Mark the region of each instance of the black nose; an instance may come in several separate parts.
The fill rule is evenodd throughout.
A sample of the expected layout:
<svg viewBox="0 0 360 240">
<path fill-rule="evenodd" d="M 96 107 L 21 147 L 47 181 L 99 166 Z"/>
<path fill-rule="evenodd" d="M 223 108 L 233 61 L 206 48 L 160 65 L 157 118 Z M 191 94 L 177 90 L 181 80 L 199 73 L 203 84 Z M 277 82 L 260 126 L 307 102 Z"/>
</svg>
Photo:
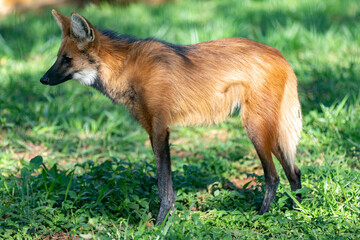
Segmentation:
<svg viewBox="0 0 360 240">
<path fill-rule="evenodd" d="M 41 83 L 47 85 L 49 84 L 50 80 L 47 76 L 43 76 L 40 80 Z"/>
</svg>

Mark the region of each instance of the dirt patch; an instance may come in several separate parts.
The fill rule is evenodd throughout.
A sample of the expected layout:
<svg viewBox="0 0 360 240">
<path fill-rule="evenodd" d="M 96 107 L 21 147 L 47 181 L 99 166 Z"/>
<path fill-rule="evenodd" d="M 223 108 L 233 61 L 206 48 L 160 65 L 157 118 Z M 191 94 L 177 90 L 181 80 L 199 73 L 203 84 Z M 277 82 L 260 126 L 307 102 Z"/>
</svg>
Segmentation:
<svg viewBox="0 0 360 240">
<path fill-rule="evenodd" d="M 201 139 L 203 145 L 210 145 L 219 142 L 224 142 L 228 140 L 228 133 L 226 130 L 218 129 L 213 129 L 211 130 L 206 132 L 201 135 L 201 137 L 199 134 L 199 139 Z M 193 144 L 191 138 L 173 138 L 175 139 L 170 139 L 170 144 L 172 145 L 179 146 Z M 171 155 L 173 156 L 177 156 L 182 158 L 191 157 L 191 159 L 194 155 L 194 153 L 190 151 L 181 150 L 177 150 L 173 148 L 171 150 Z M 201 154 L 197 154 L 195 159 L 202 159 L 204 156 Z M 149 146 L 150 142 L 146 144 L 144 144 Z"/>
<path fill-rule="evenodd" d="M 24 147 L 29 151 L 21 152 L 16 152 L 12 153 L 13 158 L 17 160 L 19 160 L 24 159 L 29 160 L 39 155 L 45 157 L 49 155 L 49 150 L 43 145 L 37 145 L 30 142 L 24 142 Z"/>
<path fill-rule="evenodd" d="M 71 235 L 67 232 L 56 232 L 58 233 L 54 233 L 52 236 L 48 236 L 38 239 L 39 240 L 75 240 L 79 239 L 79 236 L 73 236 Z"/>
<path fill-rule="evenodd" d="M 224 130 L 218 129 L 212 129 L 214 130 L 210 130 L 210 131 L 203 134 L 203 137 L 208 139 L 211 140 L 215 140 L 225 142 L 228 138 L 228 132 Z"/>
<path fill-rule="evenodd" d="M 249 177 L 243 178 L 238 178 L 230 179 L 229 181 L 238 189 L 243 189 L 246 184 L 248 184 L 247 187 L 248 188 L 252 188 L 258 183 L 258 179 L 254 177 L 250 176 Z M 263 174 L 262 167 L 260 166 L 253 171 L 256 175 L 261 175 Z"/>
<path fill-rule="evenodd" d="M 248 177 L 250 178 L 242 179 L 237 179 L 239 178 L 231 179 L 230 182 L 238 189 L 243 189 L 244 187 L 244 185 L 248 184 L 247 188 L 251 188 L 257 184 L 257 182 L 255 178 L 253 177 Z"/>
</svg>

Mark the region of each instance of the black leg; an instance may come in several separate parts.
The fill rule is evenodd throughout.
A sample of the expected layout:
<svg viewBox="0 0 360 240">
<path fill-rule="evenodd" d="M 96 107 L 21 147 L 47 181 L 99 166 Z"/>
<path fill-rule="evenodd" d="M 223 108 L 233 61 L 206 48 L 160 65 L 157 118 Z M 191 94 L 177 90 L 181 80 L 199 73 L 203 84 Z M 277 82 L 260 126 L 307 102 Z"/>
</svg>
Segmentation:
<svg viewBox="0 0 360 240">
<path fill-rule="evenodd" d="M 258 213 L 259 214 L 261 215 L 269 211 L 270 207 L 270 205 L 273 201 L 276 194 L 276 192 L 279 182 L 279 178 L 275 178 L 275 179 L 271 177 L 267 177 L 267 176 L 264 172 L 265 178 L 265 186 L 266 190 L 264 199 L 261 207 Z"/>
<path fill-rule="evenodd" d="M 301 172 L 299 168 L 294 164 L 296 163 L 291 164 L 289 163 L 294 162 L 294 161 L 286 157 L 283 153 L 279 147 L 278 152 L 274 152 L 274 154 L 280 162 L 282 166 L 289 181 L 291 188 L 292 191 L 296 191 L 296 190 L 301 188 Z M 295 199 L 299 202 L 301 202 L 301 194 L 297 194 Z M 293 205 L 295 206 L 296 204 L 294 201 Z"/>
<path fill-rule="evenodd" d="M 174 203 L 176 198 L 176 194 L 173 188 L 173 184 L 171 170 L 171 165 L 169 143 L 169 132 L 167 128 L 165 130 L 152 135 L 151 137 L 151 141 L 154 153 L 156 159 L 157 171 L 158 184 L 158 188 L 160 203 L 160 209 L 156 220 L 156 224 L 161 224 L 164 220 L 169 211 L 174 211 Z"/>
<path fill-rule="evenodd" d="M 269 211 L 270 207 L 270 205 L 273 201 L 275 197 L 279 182 L 279 177 L 278 177 L 274 163 L 272 159 L 271 152 L 264 153 L 256 149 L 259 157 L 261 161 L 264 172 L 265 182 L 265 190 L 266 188 L 264 199 L 261 207 L 258 213 L 261 215 Z"/>
</svg>

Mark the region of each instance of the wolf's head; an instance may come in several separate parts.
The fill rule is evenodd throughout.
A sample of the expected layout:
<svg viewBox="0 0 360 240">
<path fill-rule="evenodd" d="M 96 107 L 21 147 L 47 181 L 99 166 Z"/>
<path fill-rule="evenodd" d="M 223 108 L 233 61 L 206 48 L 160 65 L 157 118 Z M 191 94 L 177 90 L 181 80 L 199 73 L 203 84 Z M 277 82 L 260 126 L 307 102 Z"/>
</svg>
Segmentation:
<svg viewBox="0 0 360 240">
<path fill-rule="evenodd" d="M 85 85 L 93 85 L 96 81 L 98 69 L 97 45 L 98 39 L 97 40 L 98 33 L 96 30 L 88 20 L 76 13 L 72 13 L 70 18 L 63 15 L 52 9 L 52 13 L 57 23 L 61 29 L 63 38 L 60 48 L 57 55 L 57 60 L 53 65 L 44 75 L 40 80 L 41 83 L 48 85 L 56 85 L 71 79 L 76 80 Z"/>
</svg>

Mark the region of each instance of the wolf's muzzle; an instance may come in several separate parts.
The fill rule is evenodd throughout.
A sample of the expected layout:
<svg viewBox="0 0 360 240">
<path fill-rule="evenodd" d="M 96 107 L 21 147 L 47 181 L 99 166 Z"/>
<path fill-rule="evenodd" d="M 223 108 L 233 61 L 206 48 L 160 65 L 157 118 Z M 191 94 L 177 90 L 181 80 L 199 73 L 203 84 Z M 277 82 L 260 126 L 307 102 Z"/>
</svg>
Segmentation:
<svg viewBox="0 0 360 240">
<path fill-rule="evenodd" d="M 50 79 L 46 76 L 43 76 L 40 80 L 41 83 L 45 85 L 48 85 L 50 83 Z"/>
</svg>

